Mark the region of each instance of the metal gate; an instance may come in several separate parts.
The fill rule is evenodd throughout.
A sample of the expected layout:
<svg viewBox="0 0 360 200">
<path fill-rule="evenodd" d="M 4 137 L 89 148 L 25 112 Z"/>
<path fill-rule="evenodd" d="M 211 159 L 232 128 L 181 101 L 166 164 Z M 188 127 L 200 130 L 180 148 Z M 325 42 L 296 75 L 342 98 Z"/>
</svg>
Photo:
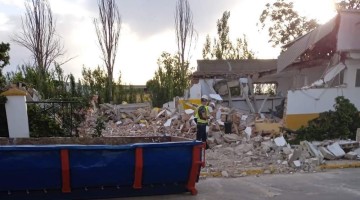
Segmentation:
<svg viewBox="0 0 360 200">
<path fill-rule="evenodd" d="M 55 137 L 53 136 L 62 137 L 68 137 L 77 136 L 77 121 L 76 106 L 80 102 L 74 101 L 31 101 L 27 102 L 30 132 L 32 137 Z"/>
</svg>

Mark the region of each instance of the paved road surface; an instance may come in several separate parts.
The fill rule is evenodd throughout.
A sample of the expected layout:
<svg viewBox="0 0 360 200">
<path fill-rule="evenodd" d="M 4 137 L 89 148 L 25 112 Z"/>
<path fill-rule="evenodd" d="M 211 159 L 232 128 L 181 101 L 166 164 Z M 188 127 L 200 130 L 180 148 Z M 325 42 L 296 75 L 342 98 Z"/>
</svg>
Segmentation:
<svg viewBox="0 0 360 200">
<path fill-rule="evenodd" d="M 266 175 L 258 177 L 226 178 L 209 178 L 201 181 L 197 184 L 198 196 L 192 196 L 188 193 L 173 195 L 142 197 L 122 198 L 118 200 L 122 200 L 178 200 L 260 200 L 264 199 L 281 200 L 360 200 L 360 168 L 352 169 L 332 170 L 327 172 L 317 173 L 312 173 L 280 175 Z"/>
</svg>

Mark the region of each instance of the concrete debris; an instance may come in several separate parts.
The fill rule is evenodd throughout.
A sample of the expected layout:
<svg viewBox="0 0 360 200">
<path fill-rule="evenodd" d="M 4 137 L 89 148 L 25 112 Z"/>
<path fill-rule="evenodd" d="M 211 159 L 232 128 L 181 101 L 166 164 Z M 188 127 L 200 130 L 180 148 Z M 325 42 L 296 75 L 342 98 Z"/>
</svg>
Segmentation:
<svg viewBox="0 0 360 200">
<path fill-rule="evenodd" d="M 229 175 L 227 171 L 222 171 L 221 173 L 223 177 L 229 177 Z"/>
<path fill-rule="evenodd" d="M 360 128 L 357 128 L 356 137 L 356 142 L 360 143 Z"/>
<path fill-rule="evenodd" d="M 349 159 L 357 159 L 360 154 L 359 142 L 349 141 L 323 141 L 310 143 L 306 141 L 301 142 L 301 145 L 289 145 L 285 138 L 290 135 L 279 136 L 283 134 L 276 128 L 281 124 L 281 120 L 263 113 L 259 114 L 245 113 L 219 105 L 216 105 L 212 113 L 213 119 L 209 120 L 208 133 L 208 141 L 209 149 L 206 150 L 206 166 L 204 170 L 209 174 L 217 174 L 226 177 L 234 177 L 250 175 L 258 171 L 274 174 L 279 173 L 308 172 L 315 171 L 317 166 L 323 163 L 323 159 L 330 160 L 338 159 L 344 156 Z M 191 109 L 178 108 L 174 109 L 175 104 L 177 108 L 179 103 L 175 102 L 166 104 L 164 108 L 153 108 L 148 104 L 127 104 L 123 105 L 101 104 L 99 109 L 94 108 L 88 111 L 86 118 L 78 130 L 80 137 L 92 137 L 99 118 L 104 120 L 105 128 L 102 132 L 102 136 L 106 137 L 129 136 L 174 136 L 192 139 L 196 139 L 196 124 L 194 120 L 194 107 Z M 224 122 L 232 122 L 231 134 L 225 134 Z M 349 153 L 345 155 L 344 149 Z"/>
<path fill-rule="evenodd" d="M 236 142 L 241 140 L 240 136 L 235 134 L 225 134 L 224 136 L 224 140 L 228 143 Z"/>
<path fill-rule="evenodd" d="M 316 157 L 319 161 L 321 164 L 323 161 L 324 157 L 320 151 L 319 151 L 315 145 L 307 141 L 303 141 L 303 144 L 305 144 L 305 146 L 302 146 L 308 148 L 308 152 L 309 152 L 311 156 Z"/>
<path fill-rule="evenodd" d="M 301 162 L 298 160 L 294 160 L 296 161 L 293 161 L 294 166 L 298 168 L 301 167 Z"/>
<path fill-rule="evenodd" d="M 344 150 L 340 147 L 339 143 L 336 142 L 331 145 L 328 145 L 327 148 L 332 154 L 334 154 L 335 157 L 340 158 L 344 156 L 345 156 L 345 154 Z"/>
<path fill-rule="evenodd" d="M 354 152 L 358 155 L 359 155 L 360 158 L 360 148 L 358 148 L 352 151 Z"/>
<path fill-rule="evenodd" d="M 295 162 L 294 161 L 299 159 L 302 153 L 302 150 L 298 148 L 295 148 L 292 154 L 289 155 L 289 163 Z"/>
<path fill-rule="evenodd" d="M 335 155 L 330 152 L 327 148 L 323 147 L 319 147 L 320 152 L 321 152 L 325 159 L 332 160 L 336 159 Z"/>
<path fill-rule="evenodd" d="M 354 160 L 358 158 L 358 154 L 354 152 L 349 152 L 345 154 L 345 158 L 350 160 Z"/>
<path fill-rule="evenodd" d="M 278 137 L 274 139 L 275 144 L 279 147 L 287 146 L 285 145 L 287 144 L 283 136 L 279 137 Z"/>
</svg>

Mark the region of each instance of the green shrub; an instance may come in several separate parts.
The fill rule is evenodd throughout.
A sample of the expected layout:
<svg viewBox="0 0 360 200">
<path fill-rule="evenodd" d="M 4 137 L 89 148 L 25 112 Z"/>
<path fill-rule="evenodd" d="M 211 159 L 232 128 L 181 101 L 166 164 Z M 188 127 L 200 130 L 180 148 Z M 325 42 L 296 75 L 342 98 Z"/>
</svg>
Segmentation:
<svg viewBox="0 0 360 200">
<path fill-rule="evenodd" d="M 106 129 L 105 128 L 105 126 L 104 119 L 102 117 L 98 117 L 96 121 L 96 125 L 95 127 L 94 134 L 91 135 L 94 137 L 101 137 L 102 135 L 102 130 Z"/>
<path fill-rule="evenodd" d="M 319 117 L 308 122 L 308 126 L 300 128 L 296 133 L 297 133 L 296 141 L 308 140 L 311 141 L 317 140 L 319 141 L 329 139 L 355 139 L 356 135 L 356 129 L 360 127 L 360 117 L 359 112 L 355 106 L 347 99 L 341 96 L 335 98 L 334 111 L 329 111 L 320 113 Z"/>
</svg>

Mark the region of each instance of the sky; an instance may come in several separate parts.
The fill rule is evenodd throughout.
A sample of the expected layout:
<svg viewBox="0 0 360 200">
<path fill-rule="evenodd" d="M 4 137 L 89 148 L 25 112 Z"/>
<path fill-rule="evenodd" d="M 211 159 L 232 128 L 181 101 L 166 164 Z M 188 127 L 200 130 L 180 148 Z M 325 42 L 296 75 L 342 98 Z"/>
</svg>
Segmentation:
<svg viewBox="0 0 360 200">
<path fill-rule="evenodd" d="M 114 73 L 115 80 L 121 71 L 123 84 L 143 85 L 152 78 L 158 67 L 157 60 L 163 52 L 175 53 L 177 49 L 175 37 L 174 18 L 176 0 L 116 0 L 122 19 L 122 26 Z M 254 51 L 257 58 L 264 59 L 277 58 L 280 52 L 279 48 L 274 48 L 268 42 L 269 38 L 266 30 L 262 30 L 256 25 L 260 15 L 266 4 L 274 0 L 188 0 L 193 14 L 193 23 L 198 35 L 198 39 L 195 44 L 195 48 L 192 53 L 190 66 L 196 70 L 196 60 L 202 60 L 202 50 L 207 33 L 212 38 L 216 37 L 216 21 L 221 18 L 223 11 L 230 11 L 229 25 L 230 29 L 230 38 L 235 42 L 236 38 L 246 35 L 249 43 L 249 48 Z M 56 22 L 57 33 L 63 42 L 66 50 L 66 55 L 58 60 L 61 61 L 74 58 L 62 66 L 66 74 L 70 73 L 74 74 L 76 78 L 80 78 L 83 65 L 87 68 L 104 67 L 103 62 L 100 58 L 101 54 L 98 44 L 93 21 L 98 15 L 96 0 L 49 0 Z M 17 66 L 27 63 L 32 63 L 31 53 L 27 49 L 12 42 L 11 37 L 20 30 L 21 20 L 25 14 L 24 4 L 25 0 L 0 0 L 0 42 L 10 43 L 10 65 L 5 67 L 4 71 L 14 71 Z M 318 19 L 320 23 L 324 23 L 335 15 L 333 0 L 294 0 L 295 8 L 299 13 L 308 17 Z"/>
</svg>

